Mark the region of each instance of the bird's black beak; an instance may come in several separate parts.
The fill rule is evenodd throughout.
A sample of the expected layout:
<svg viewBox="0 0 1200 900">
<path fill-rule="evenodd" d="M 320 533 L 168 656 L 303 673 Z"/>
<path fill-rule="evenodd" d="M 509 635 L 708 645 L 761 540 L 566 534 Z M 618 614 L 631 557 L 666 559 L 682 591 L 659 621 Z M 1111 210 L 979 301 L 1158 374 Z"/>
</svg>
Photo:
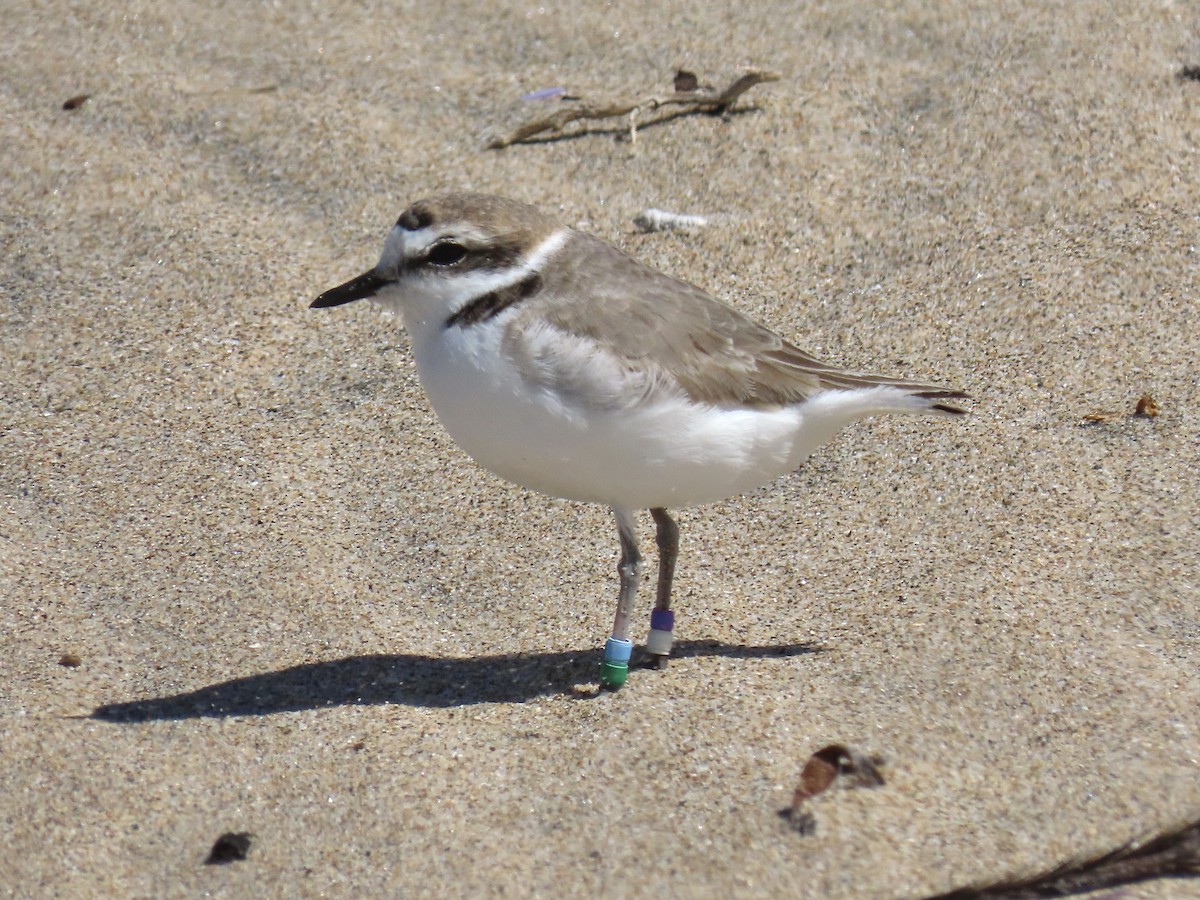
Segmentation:
<svg viewBox="0 0 1200 900">
<path fill-rule="evenodd" d="M 338 306 L 357 300 L 372 297 L 388 282 L 376 274 L 374 270 L 370 270 L 355 278 L 339 286 L 324 292 L 311 303 L 309 308 L 325 308 Z"/>
</svg>

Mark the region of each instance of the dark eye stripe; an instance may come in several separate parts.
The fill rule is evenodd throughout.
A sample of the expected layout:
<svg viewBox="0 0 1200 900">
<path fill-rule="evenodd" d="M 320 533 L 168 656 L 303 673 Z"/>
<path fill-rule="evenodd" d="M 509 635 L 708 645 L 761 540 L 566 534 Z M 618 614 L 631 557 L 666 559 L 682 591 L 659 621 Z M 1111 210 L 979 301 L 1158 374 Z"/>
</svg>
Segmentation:
<svg viewBox="0 0 1200 900">
<path fill-rule="evenodd" d="M 436 243 L 421 257 L 414 261 L 418 265 L 428 265 L 439 268 L 452 266 L 456 272 L 469 271 L 501 271 L 519 266 L 524 258 L 524 252 L 517 242 L 507 243 L 503 242 L 481 247 L 460 244 L 452 240 L 443 240 Z M 463 254 L 455 260 L 448 248 L 457 247 Z"/>
</svg>

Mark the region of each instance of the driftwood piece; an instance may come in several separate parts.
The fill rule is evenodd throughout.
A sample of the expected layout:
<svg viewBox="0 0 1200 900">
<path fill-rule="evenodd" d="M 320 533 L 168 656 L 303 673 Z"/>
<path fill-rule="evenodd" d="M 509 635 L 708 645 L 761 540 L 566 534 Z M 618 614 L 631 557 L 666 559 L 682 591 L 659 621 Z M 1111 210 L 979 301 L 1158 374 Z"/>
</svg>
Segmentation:
<svg viewBox="0 0 1200 900">
<path fill-rule="evenodd" d="M 666 107 L 682 107 L 684 112 L 717 112 L 728 108 L 744 93 L 758 84 L 780 80 L 780 74 L 751 68 L 722 90 L 699 85 L 693 90 L 675 90 L 668 94 L 648 96 L 640 99 L 603 101 L 564 108 L 521 125 L 506 135 L 492 139 L 486 145 L 488 149 L 498 149 L 521 142 L 547 131 L 558 131 L 571 122 L 584 119 L 600 119 L 629 116 L 631 136 L 636 136 L 637 116 Z"/>
</svg>

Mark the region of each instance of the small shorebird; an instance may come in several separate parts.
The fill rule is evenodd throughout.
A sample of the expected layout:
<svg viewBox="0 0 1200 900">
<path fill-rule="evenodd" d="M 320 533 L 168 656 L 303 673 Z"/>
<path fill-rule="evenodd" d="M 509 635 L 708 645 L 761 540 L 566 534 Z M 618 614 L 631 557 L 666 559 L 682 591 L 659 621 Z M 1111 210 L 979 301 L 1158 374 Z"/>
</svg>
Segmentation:
<svg viewBox="0 0 1200 900">
<path fill-rule="evenodd" d="M 484 194 L 452 194 L 419 201 L 404 211 L 388 234 L 377 266 L 316 298 L 311 307 L 331 307 L 368 297 L 400 313 L 410 337 L 419 377 L 439 418 L 456 442 L 481 465 L 507 480 L 556 497 L 607 504 L 615 514 L 621 550 L 617 610 L 601 673 L 602 686 L 618 688 L 627 678 L 632 611 L 642 563 L 635 537 L 633 511 L 649 508 L 656 524 L 659 559 L 657 597 L 646 649 L 664 665 L 674 636 L 671 590 L 679 532 L 666 508 L 711 502 L 751 490 L 793 469 L 846 425 L 880 413 L 963 413 L 952 401 L 966 397 L 961 391 L 895 378 L 851 373 L 821 362 L 701 289 L 650 268 L 594 236 L 572 230 L 524 203 Z"/>
</svg>

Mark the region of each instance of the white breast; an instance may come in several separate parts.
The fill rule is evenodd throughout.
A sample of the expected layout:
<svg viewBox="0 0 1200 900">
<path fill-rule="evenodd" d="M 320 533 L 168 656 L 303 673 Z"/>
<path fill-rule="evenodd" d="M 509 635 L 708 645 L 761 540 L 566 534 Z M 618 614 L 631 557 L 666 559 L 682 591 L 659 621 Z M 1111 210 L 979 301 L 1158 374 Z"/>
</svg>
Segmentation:
<svg viewBox="0 0 1200 900">
<path fill-rule="evenodd" d="M 610 372 L 600 363 L 594 369 L 596 391 L 580 390 L 578 372 L 568 386 L 530 379 L 504 347 L 504 327 L 510 316 L 503 315 L 467 328 L 447 328 L 431 323 L 412 331 L 417 372 L 437 414 L 455 441 L 479 463 L 503 478 L 553 496 L 634 508 L 681 506 L 713 501 L 753 489 L 798 466 L 819 442 L 801 441 L 804 406 L 767 410 L 720 409 L 691 402 L 680 396 L 657 394 L 633 404 L 607 402 L 613 394 Z"/>
</svg>

